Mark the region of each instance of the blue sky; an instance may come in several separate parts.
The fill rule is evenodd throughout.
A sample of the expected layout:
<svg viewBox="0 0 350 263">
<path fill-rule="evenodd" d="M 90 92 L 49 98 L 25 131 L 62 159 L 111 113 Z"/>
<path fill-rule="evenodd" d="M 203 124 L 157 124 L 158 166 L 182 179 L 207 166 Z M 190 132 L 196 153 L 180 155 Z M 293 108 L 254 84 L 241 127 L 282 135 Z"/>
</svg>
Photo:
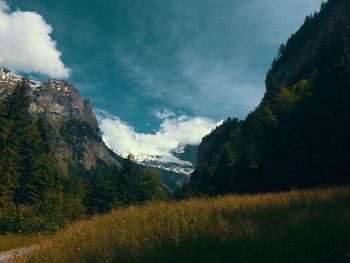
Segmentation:
<svg viewBox="0 0 350 263">
<path fill-rule="evenodd" d="M 205 118 L 213 123 L 228 117 L 237 117 L 242 118 L 258 104 L 263 95 L 265 74 L 277 52 L 279 45 L 287 40 L 291 34 L 299 28 L 307 14 L 319 10 L 321 0 L 147 0 L 63 0 L 59 1 L 37 0 L 7 0 L 11 12 L 17 10 L 34 12 L 41 15 L 46 24 L 50 25 L 53 30 L 49 35 L 57 43 L 55 47 L 61 54 L 60 58 L 65 68 L 61 70 L 70 69 L 69 80 L 76 85 L 84 97 L 92 99 L 95 108 L 129 126 L 134 133 L 151 134 L 158 132 L 165 120 L 159 117 L 159 113 L 172 113 L 167 117 L 175 119 L 184 115 L 189 119 L 199 117 Z"/>
<path fill-rule="evenodd" d="M 176 1 L 168 0 L 119 0 L 115 1 L 97 0 L 52 1 L 42 0 L 10 0 L 11 9 L 18 9 L 38 12 L 53 29 L 52 37 L 57 41 L 64 64 L 72 70 L 70 81 L 77 85 L 83 95 L 93 99 L 95 107 L 103 109 L 128 122 L 139 130 L 148 130 L 154 116 L 154 111 L 165 109 L 197 116 L 206 116 L 217 120 L 230 116 L 242 117 L 258 103 L 264 91 L 264 80 L 265 74 L 278 48 L 301 24 L 306 15 L 318 9 L 320 5 L 320 0 L 180 0 Z"/>
</svg>

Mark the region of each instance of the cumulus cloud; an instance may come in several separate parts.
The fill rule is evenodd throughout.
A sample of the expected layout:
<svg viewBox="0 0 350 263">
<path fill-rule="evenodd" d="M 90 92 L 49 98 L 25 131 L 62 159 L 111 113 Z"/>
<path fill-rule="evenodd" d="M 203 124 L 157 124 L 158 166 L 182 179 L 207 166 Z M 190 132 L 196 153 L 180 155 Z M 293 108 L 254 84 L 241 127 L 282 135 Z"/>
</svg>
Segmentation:
<svg viewBox="0 0 350 263">
<path fill-rule="evenodd" d="M 159 129 L 154 134 L 139 133 L 131 126 L 117 117 L 115 117 L 102 110 L 97 110 L 96 113 L 98 117 L 101 129 L 103 133 L 103 138 L 108 147 L 109 147 L 116 152 L 124 156 L 130 153 L 137 156 L 140 155 L 169 155 L 169 152 L 175 148 L 180 144 L 184 145 L 189 144 L 199 144 L 204 136 L 208 134 L 217 126 L 222 122 L 215 122 L 210 119 L 202 117 L 191 117 L 184 115 L 179 116 L 169 111 L 157 112 L 155 114 L 161 121 Z"/>
<path fill-rule="evenodd" d="M 47 24 L 41 15 L 34 12 L 27 12 L 19 10 L 11 11 L 6 3 L 0 0 L 0 38 L 1 42 L 0 47 L 0 64 L 14 71 L 34 72 L 46 75 L 53 78 L 67 78 L 71 71 L 66 67 L 61 60 L 61 54 L 56 47 L 56 43 L 50 36 L 53 30 L 51 26 Z"/>
</svg>

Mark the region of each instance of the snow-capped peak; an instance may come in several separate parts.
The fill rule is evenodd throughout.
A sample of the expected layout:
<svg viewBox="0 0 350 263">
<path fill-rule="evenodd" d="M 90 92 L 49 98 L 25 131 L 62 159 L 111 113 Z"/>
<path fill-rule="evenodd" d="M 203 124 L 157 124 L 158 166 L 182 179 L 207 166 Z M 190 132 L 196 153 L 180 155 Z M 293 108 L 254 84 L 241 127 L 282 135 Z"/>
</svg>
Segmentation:
<svg viewBox="0 0 350 263">
<path fill-rule="evenodd" d="M 191 158 L 187 159 L 185 155 L 189 149 L 189 145 L 184 145 L 180 144 L 175 148 L 171 152 L 157 155 L 141 154 L 134 155 L 130 152 L 118 152 L 117 154 L 123 157 L 127 157 L 129 154 L 133 155 L 135 161 L 139 164 L 146 166 L 164 170 L 170 171 L 187 175 L 191 175 L 195 168 L 195 161 Z M 191 147 L 195 147 L 194 152 L 195 150 L 194 156 L 196 153 L 196 145 Z"/>
</svg>

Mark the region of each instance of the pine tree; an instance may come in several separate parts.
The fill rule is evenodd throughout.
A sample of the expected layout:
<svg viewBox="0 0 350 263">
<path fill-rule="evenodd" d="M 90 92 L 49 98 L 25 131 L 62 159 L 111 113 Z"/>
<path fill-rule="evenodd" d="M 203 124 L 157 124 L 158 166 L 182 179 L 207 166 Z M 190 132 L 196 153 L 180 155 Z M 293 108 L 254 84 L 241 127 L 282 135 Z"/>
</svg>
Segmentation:
<svg viewBox="0 0 350 263">
<path fill-rule="evenodd" d="M 21 140 L 23 128 L 27 125 L 30 117 L 28 111 L 29 100 L 27 96 L 27 89 L 24 82 L 20 82 L 13 92 L 5 101 L 1 110 L 0 125 L 1 123 L 0 132 L 0 150 L 1 154 L 0 159 L 0 189 L 1 187 L 0 199 L 5 199 L 9 200 L 12 199 L 15 189 L 18 188 L 18 182 L 21 171 L 20 167 L 21 155 L 20 150 L 21 146 Z"/>
<path fill-rule="evenodd" d="M 89 181 L 88 186 L 88 192 L 85 198 L 85 204 L 87 208 L 87 212 L 90 214 L 103 213 L 108 212 L 115 204 L 115 199 L 116 197 L 115 192 L 115 188 L 112 182 L 110 175 L 95 171 Z"/>
<path fill-rule="evenodd" d="M 60 176 L 50 144 L 50 128 L 44 116 L 36 117 L 31 115 L 28 110 L 30 101 L 28 94 L 29 86 L 26 81 L 21 81 L 0 107 L 0 229 L 0 233 L 10 231 L 20 231 L 24 232 L 36 230 L 49 231 L 54 230 L 71 220 L 75 220 L 83 215 L 85 210 L 76 194 L 69 189 L 69 184 L 64 187 L 65 181 Z"/>
<path fill-rule="evenodd" d="M 22 144 L 22 161 L 21 165 L 22 171 L 22 175 L 20 179 L 20 184 L 19 191 L 17 196 L 19 203 L 37 203 L 45 200 L 46 194 L 54 188 L 55 180 L 57 173 L 54 163 L 54 159 L 48 148 L 47 144 L 41 136 L 42 134 L 39 129 L 38 122 L 34 121 L 26 128 L 26 135 L 23 139 Z"/>
<path fill-rule="evenodd" d="M 0 122 L 0 203 L 7 201 L 7 202 L 12 201 L 13 194 L 16 188 L 19 175 L 19 170 L 18 163 L 20 159 L 20 156 L 18 152 L 18 142 L 11 132 L 14 127 L 13 122 L 5 119 L 2 116 Z"/>
</svg>

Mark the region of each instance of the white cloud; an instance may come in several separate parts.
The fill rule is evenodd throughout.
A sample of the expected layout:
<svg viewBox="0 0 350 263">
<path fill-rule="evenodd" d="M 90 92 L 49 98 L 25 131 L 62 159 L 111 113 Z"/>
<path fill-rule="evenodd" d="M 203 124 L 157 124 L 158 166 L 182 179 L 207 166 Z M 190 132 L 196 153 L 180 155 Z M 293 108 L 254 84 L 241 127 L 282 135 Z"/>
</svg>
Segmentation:
<svg viewBox="0 0 350 263">
<path fill-rule="evenodd" d="M 169 155 L 169 152 L 175 148 L 180 144 L 199 144 L 204 136 L 210 133 L 214 128 L 220 124 L 210 119 L 202 117 L 191 117 L 184 115 L 177 116 L 169 111 L 157 112 L 156 115 L 162 122 L 157 132 L 151 134 L 139 133 L 131 126 L 117 117 L 114 117 L 102 110 L 97 110 L 96 112 L 98 116 L 100 127 L 103 133 L 103 138 L 108 147 L 109 147 L 117 153 L 124 156 L 130 153 L 137 156 L 142 155 Z"/>
<path fill-rule="evenodd" d="M 34 72 L 43 74 L 53 78 L 67 78 L 71 71 L 66 67 L 61 60 L 61 53 L 57 50 L 55 41 L 51 39 L 52 27 L 46 23 L 42 16 L 34 12 L 27 12 L 18 10 L 14 11 L 10 10 L 8 6 L 4 2 L 0 0 L 0 38 L 1 42 L 0 47 L 0 64 L 14 71 Z"/>
</svg>

